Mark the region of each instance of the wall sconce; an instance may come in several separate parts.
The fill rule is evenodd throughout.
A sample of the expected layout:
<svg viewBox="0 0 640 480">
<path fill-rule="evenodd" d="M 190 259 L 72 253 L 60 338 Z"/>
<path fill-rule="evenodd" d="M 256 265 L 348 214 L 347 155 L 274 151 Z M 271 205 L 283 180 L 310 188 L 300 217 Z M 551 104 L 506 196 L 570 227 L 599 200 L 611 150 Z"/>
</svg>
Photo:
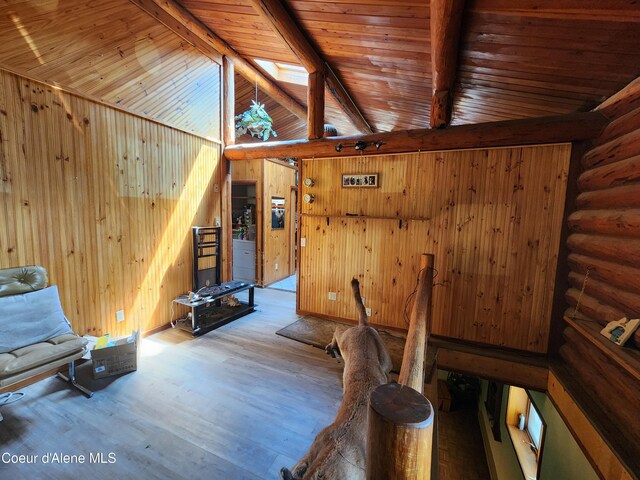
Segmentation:
<svg viewBox="0 0 640 480">
<path fill-rule="evenodd" d="M 375 146 L 378 151 L 384 143 L 380 141 L 374 141 L 368 142 L 362 141 L 358 141 L 353 144 L 344 144 L 340 143 L 335 146 L 335 150 L 340 153 L 344 147 L 352 147 L 358 151 L 363 151 L 369 146 Z"/>
<path fill-rule="evenodd" d="M 303 197 L 303 201 L 306 203 L 313 203 L 315 200 L 315 196 L 311 194 L 305 194 Z"/>
<path fill-rule="evenodd" d="M 306 178 L 303 180 L 303 184 L 307 187 L 313 187 L 314 185 L 314 180 L 311 178 Z"/>
</svg>

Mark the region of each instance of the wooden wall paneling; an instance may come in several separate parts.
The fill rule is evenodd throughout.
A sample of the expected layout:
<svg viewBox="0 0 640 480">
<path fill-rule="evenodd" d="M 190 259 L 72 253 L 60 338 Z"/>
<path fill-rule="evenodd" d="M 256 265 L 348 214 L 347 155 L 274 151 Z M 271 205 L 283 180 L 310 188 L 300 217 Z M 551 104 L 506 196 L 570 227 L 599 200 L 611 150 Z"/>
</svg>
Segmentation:
<svg viewBox="0 0 640 480">
<path fill-rule="evenodd" d="M 263 240 L 264 244 L 263 267 L 263 284 L 267 285 L 290 276 L 290 253 L 293 246 L 291 242 L 291 230 L 293 226 L 289 220 L 289 210 L 294 207 L 290 205 L 291 187 L 295 185 L 295 169 L 274 161 L 264 160 L 264 178 L 263 200 L 264 210 L 263 217 L 264 231 Z M 281 230 L 275 230 L 271 228 L 271 196 L 277 196 L 285 199 L 285 228 Z M 279 269 L 274 268 L 277 262 Z"/>
<path fill-rule="evenodd" d="M 8 0 L 0 9 L 2 16 L 2 42 L 0 46 L 0 66 L 28 78 L 62 87 L 67 90 L 182 130 L 215 139 L 220 139 L 220 66 L 127 0 L 99 0 L 90 4 L 68 0 L 45 0 L 37 3 Z"/>
<path fill-rule="evenodd" d="M 302 237 L 307 238 L 307 246 L 301 249 L 300 284 L 300 310 L 340 318 L 356 318 L 348 294 L 348 283 L 353 275 L 360 275 L 364 296 L 372 295 L 373 323 L 406 329 L 402 313 L 404 302 L 414 287 L 416 272 L 410 270 L 416 255 L 426 252 L 435 254 L 437 275 L 435 279 L 432 334 L 538 352 L 546 351 L 570 145 L 566 145 L 409 154 L 388 156 L 303 160 L 304 176 L 314 178 L 314 187 L 302 187 L 301 195 L 312 192 L 316 197 L 315 203 L 302 205 Z M 379 188 L 341 188 L 342 173 L 379 173 Z M 329 290 L 339 293 L 337 302 L 327 300 Z"/>
<path fill-rule="evenodd" d="M 626 405 L 637 405 L 640 400 L 640 381 L 634 378 L 619 376 L 619 365 L 612 364 L 601 350 L 595 348 L 573 328 L 567 328 L 564 333 L 568 341 L 561 349 L 561 354 L 575 373 L 580 381 L 591 389 L 593 395 L 602 403 L 606 404 L 611 397 L 625 400 Z M 637 445 L 640 434 L 640 418 L 637 414 L 637 410 L 632 408 L 619 408 L 609 412 L 611 419 L 620 425 L 624 425 L 622 431 L 630 445 Z M 581 363 L 589 364 L 589 368 L 581 368 Z"/>
<path fill-rule="evenodd" d="M 59 286 L 63 307 L 78 333 L 121 335 L 139 327 L 144 331 L 169 323 L 171 299 L 191 288 L 191 225 L 210 225 L 215 216 L 220 216 L 220 194 L 214 192 L 214 183 L 220 183 L 219 146 L 208 141 L 5 72 L 0 72 L 2 113 L 0 117 L 1 155 L 7 167 L 0 222 L 8 227 L 0 237 L 0 266 L 7 267 L 40 263 L 48 269 L 51 283 Z M 125 309 L 126 322 L 116 324 L 115 311 Z"/>
</svg>

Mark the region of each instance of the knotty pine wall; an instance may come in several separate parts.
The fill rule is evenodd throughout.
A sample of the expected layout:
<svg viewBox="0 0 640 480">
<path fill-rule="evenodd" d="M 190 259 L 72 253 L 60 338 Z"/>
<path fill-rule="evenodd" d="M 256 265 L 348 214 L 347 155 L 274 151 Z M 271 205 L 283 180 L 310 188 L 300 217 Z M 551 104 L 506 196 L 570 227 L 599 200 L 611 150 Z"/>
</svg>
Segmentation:
<svg viewBox="0 0 640 480">
<path fill-rule="evenodd" d="M 210 225 L 220 213 L 220 198 L 213 185 L 220 182 L 218 144 L 64 92 L 0 70 L 0 260 L 0 268 L 37 264 L 45 266 L 49 273 L 50 283 L 58 285 L 64 310 L 77 333 L 122 335 L 139 326 L 144 331 L 169 323 L 171 299 L 191 289 L 191 225 Z M 124 308 L 126 321 L 115 323 L 115 312 Z"/>
<path fill-rule="evenodd" d="M 546 352 L 558 249 L 564 204 L 570 144 L 328 159 L 302 161 L 301 178 L 312 177 L 316 183 L 312 188 L 302 186 L 301 195 L 311 193 L 317 196 L 313 204 L 302 203 L 300 235 L 307 243 L 300 251 L 299 311 L 353 320 L 357 317 L 349 285 L 351 277 L 358 276 L 367 307 L 372 308 L 372 324 L 405 329 L 407 324 L 404 312 L 408 297 L 415 288 L 420 253 L 434 253 L 437 272 L 434 289 L 432 332 L 436 335 L 536 352 Z M 341 188 L 341 176 L 348 173 L 379 173 L 380 188 Z M 328 291 L 337 292 L 337 301 L 328 300 Z"/>
<path fill-rule="evenodd" d="M 623 317 L 640 319 L 640 78 L 604 104 L 600 109 L 613 119 L 581 159 L 583 171 L 578 179 L 579 194 L 575 200 L 575 210 L 568 218 L 570 233 L 568 240 L 569 288 L 565 295 L 569 306 L 566 313 L 569 325 L 564 332 L 565 343 L 560 349 L 561 357 L 570 370 L 571 376 L 585 388 L 590 398 L 601 408 L 606 428 L 604 434 L 607 440 L 617 443 L 618 453 L 622 455 L 631 471 L 640 472 L 640 418 L 637 413 L 640 399 L 640 332 L 623 348 L 617 347 L 599 334 L 600 329 L 609 322 Z M 577 314 L 575 309 L 580 298 Z"/>
<path fill-rule="evenodd" d="M 0 4 L 0 67 L 31 79 L 61 86 L 67 90 L 192 133 L 211 138 L 220 139 L 220 65 L 206 57 L 155 19 L 128 0 L 40 0 L 36 1 L 4 0 Z"/>
</svg>

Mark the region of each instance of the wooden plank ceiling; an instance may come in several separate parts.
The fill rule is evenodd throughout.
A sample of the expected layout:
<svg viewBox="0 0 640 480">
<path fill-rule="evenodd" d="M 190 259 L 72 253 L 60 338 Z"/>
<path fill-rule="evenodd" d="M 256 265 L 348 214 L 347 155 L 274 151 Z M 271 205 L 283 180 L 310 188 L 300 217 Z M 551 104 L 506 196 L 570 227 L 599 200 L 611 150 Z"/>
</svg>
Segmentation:
<svg viewBox="0 0 640 480">
<path fill-rule="evenodd" d="M 640 7 L 636 0 L 558 0 L 553 2 L 496 0 L 467 0 L 465 4 L 456 78 L 453 125 L 560 114 L 588 110 L 640 75 Z M 393 0 L 281 0 L 312 44 L 337 74 L 366 119 L 377 132 L 428 127 L 431 96 L 430 9 L 428 0 L 399 1 Z M 297 58 L 256 11 L 249 0 L 182 0 L 179 2 L 250 61 L 256 58 L 299 65 Z M 356 133 L 327 95 L 326 120 L 337 125 L 340 135 Z M 281 140 L 304 136 L 299 121 L 290 120 L 281 127 L 275 126 Z M 279 82 L 280 86 L 305 105 L 306 96 L 302 87 Z M 248 107 L 237 104 L 237 111 Z"/>
<path fill-rule="evenodd" d="M 21 75 L 50 84 L 59 85 L 72 92 L 145 116 L 161 123 L 206 137 L 220 139 L 220 97 L 214 93 L 220 89 L 220 67 L 130 2 L 125 0 L 95 0 L 91 2 L 78 2 L 74 0 L 41 0 L 37 1 L 3 0 L 0 4 L 0 67 Z"/>
</svg>

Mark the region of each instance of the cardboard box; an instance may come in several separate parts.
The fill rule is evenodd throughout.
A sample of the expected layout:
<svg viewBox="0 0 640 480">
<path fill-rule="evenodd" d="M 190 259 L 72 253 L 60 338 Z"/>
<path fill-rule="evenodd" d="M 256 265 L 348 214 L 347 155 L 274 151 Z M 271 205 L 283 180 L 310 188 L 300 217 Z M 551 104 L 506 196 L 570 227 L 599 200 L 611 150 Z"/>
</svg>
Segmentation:
<svg viewBox="0 0 640 480">
<path fill-rule="evenodd" d="M 94 379 L 125 373 L 137 370 L 138 332 L 134 332 L 134 342 L 128 343 L 128 337 L 121 338 L 116 341 L 114 346 L 91 350 L 91 354 Z"/>
</svg>

